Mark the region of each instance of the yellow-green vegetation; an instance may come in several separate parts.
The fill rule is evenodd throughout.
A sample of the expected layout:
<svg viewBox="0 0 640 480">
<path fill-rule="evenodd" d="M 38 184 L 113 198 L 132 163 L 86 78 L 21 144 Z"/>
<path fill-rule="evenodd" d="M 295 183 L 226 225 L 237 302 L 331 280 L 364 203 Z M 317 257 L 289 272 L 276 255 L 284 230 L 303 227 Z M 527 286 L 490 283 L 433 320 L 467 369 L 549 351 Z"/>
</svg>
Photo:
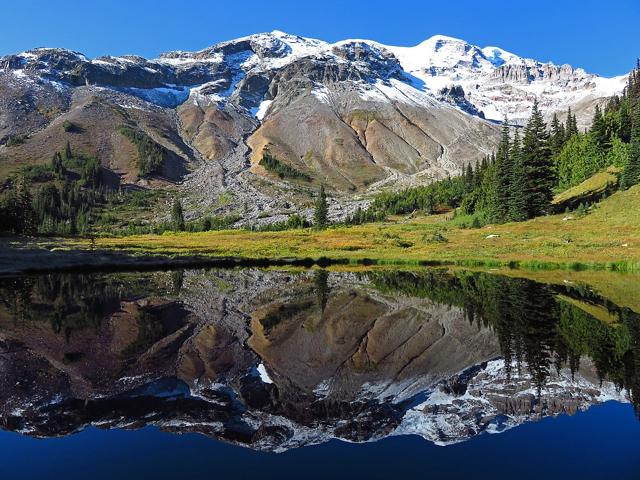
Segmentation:
<svg viewBox="0 0 640 480">
<path fill-rule="evenodd" d="M 351 121 L 363 120 L 368 122 L 376 120 L 376 112 L 369 110 L 355 110 L 351 112 Z"/>
<path fill-rule="evenodd" d="M 590 269 L 577 271 L 557 270 L 535 270 L 500 268 L 477 268 L 471 270 L 489 271 L 490 273 L 518 278 L 523 278 L 541 283 L 558 285 L 579 286 L 586 286 L 602 297 L 621 307 L 626 307 L 640 313 L 640 276 L 633 274 L 612 273 L 607 271 Z"/>
<path fill-rule="evenodd" d="M 569 189 L 555 196 L 552 203 L 555 205 L 561 205 L 580 201 L 583 199 L 593 198 L 595 196 L 604 194 L 610 189 L 616 186 L 618 182 L 618 174 L 621 172 L 619 168 L 612 166 L 606 170 L 598 173 L 576 186 Z"/>
<path fill-rule="evenodd" d="M 270 232 L 229 231 L 132 236 L 123 238 L 100 238 L 95 246 L 110 249 L 121 249 L 143 253 L 192 254 L 228 257 L 262 258 L 323 257 L 355 261 L 369 259 L 382 263 L 396 263 L 445 262 L 462 265 L 515 266 L 534 268 L 595 268 L 631 271 L 640 271 L 640 185 L 627 191 L 618 192 L 592 208 L 585 217 L 568 220 L 562 215 L 540 217 L 529 221 L 488 226 L 476 229 L 460 229 L 440 215 L 396 220 L 350 227 L 336 227 L 321 231 L 311 229 Z M 70 244 L 74 246 L 86 246 L 86 241 L 78 240 Z"/>
<path fill-rule="evenodd" d="M 94 229 L 97 234 L 108 234 L 114 232 L 121 232 L 134 231 L 138 228 L 144 228 L 157 223 L 157 212 L 167 210 L 172 198 L 171 192 L 166 190 L 140 190 L 119 193 L 111 196 L 105 204 L 95 210 Z"/>
<path fill-rule="evenodd" d="M 570 304 L 606 324 L 614 324 L 620 321 L 618 315 L 612 313 L 602 306 L 593 304 L 563 295 L 558 295 L 557 298 L 561 301 Z"/>
<path fill-rule="evenodd" d="M 259 162 L 260 165 L 270 172 L 275 174 L 282 179 L 286 178 L 295 179 L 299 179 L 307 182 L 311 182 L 311 177 L 287 164 L 282 162 L 268 152 L 264 152 L 262 158 Z"/>
</svg>

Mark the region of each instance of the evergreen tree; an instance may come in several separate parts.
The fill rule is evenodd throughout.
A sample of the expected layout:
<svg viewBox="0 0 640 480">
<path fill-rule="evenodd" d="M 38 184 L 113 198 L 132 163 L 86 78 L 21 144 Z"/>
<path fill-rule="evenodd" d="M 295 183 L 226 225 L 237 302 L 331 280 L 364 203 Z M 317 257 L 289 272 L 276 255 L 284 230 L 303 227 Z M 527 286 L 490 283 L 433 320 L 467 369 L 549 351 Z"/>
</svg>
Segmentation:
<svg viewBox="0 0 640 480">
<path fill-rule="evenodd" d="M 16 212 L 17 218 L 16 233 L 27 235 L 31 235 L 35 234 L 37 229 L 35 212 L 33 206 L 32 197 L 29 188 L 28 182 L 23 178 L 18 180 L 16 187 Z"/>
<path fill-rule="evenodd" d="M 82 167 L 81 176 L 81 180 L 84 186 L 92 188 L 97 188 L 101 185 L 102 181 L 101 166 L 99 161 L 93 157 L 85 159 Z"/>
<path fill-rule="evenodd" d="M 551 125 L 550 147 L 552 155 L 557 155 L 561 150 L 565 142 L 565 138 L 566 134 L 564 125 L 559 121 L 556 114 L 554 113 Z"/>
<path fill-rule="evenodd" d="M 474 174 L 473 169 L 471 163 L 468 163 L 466 168 L 465 175 L 465 194 L 471 193 L 474 188 L 475 183 L 474 178 Z"/>
<path fill-rule="evenodd" d="M 64 175 L 64 168 L 61 155 L 59 152 L 56 152 L 53 157 L 52 162 L 52 168 L 57 177 L 61 179 Z"/>
<path fill-rule="evenodd" d="M 517 129 L 514 134 L 514 138 L 511 146 L 512 172 L 510 188 L 509 211 L 509 219 L 513 221 L 521 221 L 527 219 L 527 201 L 526 196 L 527 180 L 527 175 L 522 156 L 520 137 Z"/>
<path fill-rule="evenodd" d="M 315 287 L 318 303 L 321 313 L 324 313 L 327 303 L 329 294 L 328 277 L 328 273 L 325 269 L 316 270 L 314 278 Z"/>
<path fill-rule="evenodd" d="M 551 156 L 549 148 L 549 138 L 537 100 L 535 100 L 531 117 L 525 129 L 522 148 L 522 160 L 526 173 L 526 184 L 525 195 L 529 218 L 545 214 L 549 211 L 553 196 L 552 191 L 555 181 L 551 160 Z"/>
<path fill-rule="evenodd" d="M 483 173 L 481 169 L 481 165 L 480 161 L 476 161 L 474 172 L 473 183 L 474 190 L 475 188 L 476 190 L 481 183 Z"/>
<path fill-rule="evenodd" d="M 17 230 L 18 221 L 17 198 L 16 193 L 14 188 L 10 188 L 6 193 L 0 202 L 0 231 L 11 233 L 19 233 Z"/>
<path fill-rule="evenodd" d="M 490 216 L 493 221 L 500 222 L 507 220 L 509 212 L 510 194 L 510 188 L 513 171 L 510 150 L 511 150 L 508 125 L 505 118 L 502 129 L 502 136 L 496 157 L 495 168 L 495 183 L 493 197 L 490 210 Z"/>
<path fill-rule="evenodd" d="M 594 139 L 597 147 L 602 151 L 605 151 L 609 149 L 611 145 L 609 136 L 607 130 L 607 126 L 603 115 L 600 108 L 597 104 L 595 110 L 595 111 L 591 128 L 590 132 Z"/>
<path fill-rule="evenodd" d="M 72 158 L 73 158 L 71 147 L 69 141 L 67 141 L 65 147 L 64 154 L 64 158 L 68 160 Z"/>
<path fill-rule="evenodd" d="M 573 136 L 579 133 L 578 130 L 576 117 L 572 112 L 570 106 L 567 114 L 567 118 L 565 130 L 566 136 L 565 141 L 567 141 Z"/>
<path fill-rule="evenodd" d="M 327 227 L 328 221 L 328 205 L 324 185 L 321 185 L 318 196 L 315 206 L 314 219 L 314 225 L 316 228 L 323 229 Z"/>
<path fill-rule="evenodd" d="M 619 115 L 619 123 L 618 136 L 624 143 L 629 143 L 631 138 L 632 120 L 630 111 L 629 106 L 629 101 L 626 99 L 621 102 L 618 117 Z"/>
<path fill-rule="evenodd" d="M 173 227 L 175 231 L 185 231 L 185 223 L 183 211 L 182 204 L 180 200 L 176 198 L 173 203 L 172 210 L 172 219 Z"/>
<path fill-rule="evenodd" d="M 629 149 L 629 158 L 627 164 L 624 169 L 621 178 L 621 186 L 623 189 L 627 189 L 634 185 L 640 183 L 640 104 L 637 104 L 634 110 L 633 121 L 633 125 L 631 133 L 631 141 Z"/>
<path fill-rule="evenodd" d="M 490 156 L 488 155 L 484 157 L 483 157 L 480 170 L 482 173 L 483 174 L 486 172 L 490 162 Z"/>
</svg>

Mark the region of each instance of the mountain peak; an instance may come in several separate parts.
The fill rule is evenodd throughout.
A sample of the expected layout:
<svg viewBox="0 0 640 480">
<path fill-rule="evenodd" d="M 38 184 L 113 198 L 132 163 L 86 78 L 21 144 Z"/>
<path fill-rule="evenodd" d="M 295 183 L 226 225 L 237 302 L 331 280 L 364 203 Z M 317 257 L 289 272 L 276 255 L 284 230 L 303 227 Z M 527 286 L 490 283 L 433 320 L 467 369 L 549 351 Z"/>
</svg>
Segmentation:
<svg viewBox="0 0 640 480">
<path fill-rule="evenodd" d="M 457 43 L 468 44 L 465 40 L 440 34 L 437 34 L 430 37 L 421 43 L 421 44 L 441 42 L 453 43 Z"/>
</svg>

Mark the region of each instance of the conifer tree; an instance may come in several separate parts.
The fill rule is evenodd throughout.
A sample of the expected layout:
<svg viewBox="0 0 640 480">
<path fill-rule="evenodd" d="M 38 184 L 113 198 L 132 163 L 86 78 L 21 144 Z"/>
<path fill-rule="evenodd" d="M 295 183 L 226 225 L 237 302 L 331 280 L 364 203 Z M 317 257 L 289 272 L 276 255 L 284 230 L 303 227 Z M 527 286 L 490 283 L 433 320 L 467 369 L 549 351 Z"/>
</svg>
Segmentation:
<svg viewBox="0 0 640 480">
<path fill-rule="evenodd" d="M 64 169 L 62 161 L 62 158 L 59 152 L 56 152 L 53 157 L 52 162 L 52 168 L 54 172 L 58 178 L 63 178 L 64 174 Z"/>
<path fill-rule="evenodd" d="M 473 185 L 474 189 L 478 187 L 480 185 L 482 178 L 481 164 L 480 161 L 476 161 L 474 172 Z"/>
<path fill-rule="evenodd" d="M 553 195 L 552 190 L 555 180 L 551 160 L 551 156 L 548 143 L 549 138 L 537 100 L 535 100 L 531 117 L 525 129 L 522 147 L 522 159 L 526 172 L 526 200 L 529 218 L 545 214 L 549 211 Z"/>
<path fill-rule="evenodd" d="M 508 218 L 510 197 L 510 186 L 512 175 L 512 164 L 510 152 L 511 146 L 510 147 L 509 129 L 506 118 L 502 128 L 502 136 L 496 157 L 495 168 L 495 182 L 493 200 L 491 203 L 490 216 L 495 222 L 503 222 Z"/>
<path fill-rule="evenodd" d="M 518 130 L 515 130 L 514 137 L 511 148 L 511 156 L 513 165 L 510 188 L 509 211 L 509 219 L 513 221 L 521 221 L 527 219 L 527 200 L 526 195 L 527 181 L 526 183 L 527 176 L 525 166 L 522 157 L 520 136 Z"/>
<path fill-rule="evenodd" d="M 17 222 L 16 229 L 19 234 L 31 235 L 35 233 L 37 228 L 35 214 L 33 207 L 33 202 L 28 183 L 24 177 L 18 180 L 16 187 L 16 217 Z"/>
<path fill-rule="evenodd" d="M 599 106 L 596 105 L 595 111 L 591 128 L 590 132 L 598 148 L 602 151 L 606 151 L 611 146 L 610 141 L 604 117 Z"/>
<path fill-rule="evenodd" d="M 475 183 L 474 178 L 474 174 L 473 169 L 471 163 L 468 163 L 465 172 L 465 194 L 471 193 L 474 187 Z"/>
<path fill-rule="evenodd" d="M 69 141 L 67 141 L 65 147 L 64 154 L 64 158 L 68 160 L 72 158 L 73 157 L 71 147 Z"/>
<path fill-rule="evenodd" d="M 176 198 L 173 203 L 172 210 L 172 219 L 173 227 L 175 231 L 185 231 L 185 223 L 183 211 L 182 204 L 180 200 Z"/>
<path fill-rule="evenodd" d="M 17 230 L 18 223 L 17 200 L 16 192 L 14 188 L 10 188 L 0 201 L 0 231 L 14 233 L 19 233 Z"/>
<path fill-rule="evenodd" d="M 490 161 L 490 156 L 488 155 L 484 157 L 483 157 L 480 170 L 482 173 L 483 174 L 485 173 L 489 165 Z"/>
<path fill-rule="evenodd" d="M 328 221 L 328 205 L 324 185 L 321 185 L 318 196 L 315 206 L 314 219 L 314 224 L 316 228 L 322 229 L 326 228 Z"/>
<path fill-rule="evenodd" d="M 565 141 L 567 141 L 573 136 L 579 133 L 578 131 L 576 118 L 574 114 L 573 115 L 570 106 L 568 109 L 566 125 L 565 129 L 566 135 Z"/>
<path fill-rule="evenodd" d="M 631 136 L 632 122 L 631 115 L 629 107 L 629 102 L 626 98 L 620 103 L 619 116 L 619 122 L 618 137 L 624 142 L 629 144 Z"/>
<path fill-rule="evenodd" d="M 631 133 L 631 141 L 629 149 L 629 158 L 621 177 L 621 186 L 623 189 L 627 189 L 634 185 L 640 183 L 640 104 L 637 104 L 634 110 L 633 121 L 633 125 Z"/>
<path fill-rule="evenodd" d="M 559 121 L 557 115 L 554 113 L 551 125 L 551 129 L 550 146 L 552 155 L 557 155 L 561 150 L 565 142 L 565 128 L 563 124 Z"/>
</svg>

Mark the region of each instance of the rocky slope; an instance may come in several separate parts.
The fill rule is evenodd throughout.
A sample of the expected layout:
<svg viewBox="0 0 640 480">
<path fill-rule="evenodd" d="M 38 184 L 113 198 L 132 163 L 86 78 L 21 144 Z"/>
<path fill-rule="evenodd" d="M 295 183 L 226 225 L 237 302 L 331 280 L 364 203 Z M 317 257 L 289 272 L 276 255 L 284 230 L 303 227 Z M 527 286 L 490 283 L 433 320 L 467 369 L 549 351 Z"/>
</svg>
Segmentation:
<svg viewBox="0 0 640 480">
<path fill-rule="evenodd" d="M 347 40 L 332 44 L 276 31 L 224 42 L 198 52 L 169 52 L 154 60 L 133 56 L 90 58 L 62 49 L 39 49 L 0 58 L 0 145 L 0 175 L 21 165 L 46 162 L 69 141 L 75 150 L 98 156 L 115 183 L 161 186 L 176 184 L 188 194 L 190 213 L 240 211 L 247 219 L 270 215 L 274 220 L 311 203 L 310 193 L 322 182 L 332 190 L 337 201 L 332 213 L 340 216 L 339 205 L 379 188 L 428 182 L 458 172 L 468 162 L 474 162 L 495 148 L 499 122 L 506 114 L 512 122 L 523 123 L 535 97 L 546 112 L 561 111 L 572 105 L 588 118 L 592 105 L 622 90 L 625 78 L 605 79 L 565 65 L 559 66 L 522 58 L 495 47 L 480 48 L 459 40 L 437 35 L 414 47 L 393 47 L 366 40 Z M 165 150 L 165 168 L 153 179 L 139 179 L 139 151 L 120 131 L 123 124 L 146 135 Z M 266 151 L 312 180 L 280 178 L 258 164 Z"/>
</svg>

